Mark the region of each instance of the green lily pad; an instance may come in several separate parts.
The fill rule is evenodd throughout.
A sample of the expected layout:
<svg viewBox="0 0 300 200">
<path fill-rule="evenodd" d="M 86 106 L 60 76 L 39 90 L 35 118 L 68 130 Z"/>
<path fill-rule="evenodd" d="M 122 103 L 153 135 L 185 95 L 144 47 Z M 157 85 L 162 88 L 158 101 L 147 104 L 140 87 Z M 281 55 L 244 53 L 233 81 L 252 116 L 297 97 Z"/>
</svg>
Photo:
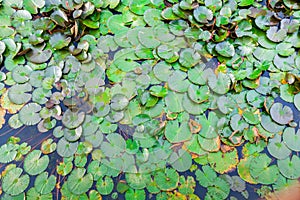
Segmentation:
<svg viewBox="0 0 300 200">
<path fill-rule="evenodd" d="M 13 103 L 20 105 L 21 104 L 27 103 L 31 99 L 32 95 L 26 92 L 30 92 L 32 89 L 31 85 L 28 83 L 24 83 L 26 84 L 18 84 L 14 85 L 8 90 L 8 94 L 9 100 Z"/>
<path fill-rule="evenodd" d="M 300 139 L 300 132 L 298 129 L 297 133 L 294 128 L 289 127 L 285 129 L 283 133 L 283 140 L 285 144 L 286 144 L 288 148 L 294 151 L 300 151 L 300 147 L 299 143 Z"/>
<path fill-rule="evenodd" d="M 293 155 L 291 159 L 289 158 L 287 158 L 283 160 L 278 160 L 278 163 L 277 163 L 280 173 L 287 178 L 292 179 L 296 179 L 300 177 L 300 170 L 298 166 L 299 166 L 300 162 L 300 158 L 298 156 L 294 155 Z"/>
<path fill-rule="evenodd" d="M 267 30 L 266 34 L 268 38 L 269 39 L 274 42 L 280 42 L 284 40 L 287 35 L 287 31 L 284 29 L 279 29 L 275 26 L 272 27 L 271 27 Z"/>
<path fill-rule="evenodd" d="M 125 199 L 136 200 L 145 200 L 146 198 L 146 194 L 144 190 L 134 190 L 130 188 L 129 188 L 127 192 L 125 194 Z"/>
<path fill-rule="evenodd" d="M 256 184 L 257 182 L 250 174 L 250 166 L 254 157 L 253 156 L 249 156 L 247 157 L 246 157 L 240 160 L 238 166 L 237 164 L 238 169 L 239 170 L 237 170 L 240 177 L 245 181 L 252 184 Z"/>
<path fill-rule="evenodd" d="M 22 108 L 19 113 L 19 120 L 24 124 L 29 126 L 38 124 L 40 122 L 41 118 L 38 112 L 41 110 L 41 106 L 39 104 L 35 103 L 29 103 Z"/>
<path fill-rule="evenodd" d="M 160 45 L 160 41 L 156 39 L 156 38 L 153 32 L 153 29 L 148 28 L 148 29 L 143 30 L 139 31 L 138 36 L 138 38 L 141 44 L 148 48 L 155 48 Z"/>
<path fill-rule="evenodd" d="M 161 11 L 157 9 L 147 9 L 144 14 L 144 17 L 143 17 L 146 23 L 150 26 L 155 26 L 162 23 Z"/>
<path fill-rule="evenodd" d="M 271 116 L 273 120 L 280 124 L 287 124 L 291 121 L 293 120 L 293 112 L 291 108 L 287 106 L 284 106 L 280 103 L 274 103 L 271 108 L 270 111 Z"/>
<path fill-rule="evenodd" d="M 235 148 L 234 150 L 230 152 L 222 153 L 221 151 L 213 153 L 209 153 L 208 156 L 208 160 L 212 168 L 217 172 L 221 174 L 225 173 L 232 170 L 236 168 L 236 166 L 238 163 L 238 156 L 237 151 Z"/>
<path fill-rule="evenodd" d="M 60 156 L 65 157 L 69 157 L 73 155 L 76 151 L 78 146 L 78 142 L 69 142 L 64 138 L 62 138 L 58 141 L 57 146 L 57 152 Z"/>
<path fill-rule="evenodd" d="M 52 35 L 49 41 L 50 44 L 52 48 L 57 49 L 61 49 L 67 46 L 68 46 L 71 41 L 71 38 L 70 37 L 66 38 L 65 36 L 60 33 L 56 33 Z"/>
<path fill-rule="evenodd" d="M 179 70 L 175 70 L 172 75 L 171 74 L 168 80 L 168 85 L 170 89 L 176 92 L 186 92 L 188 88 L 190 83 L 187 77 L 186 73 L 183 72 Z"/>
<path fill-rule="evenodd" d="M 12 74 L 12 78 L 13 78 L 15 82 L 20 83 L 24 83 L 28 81 L 29 80 L 29 76 L 32 71 L 32 69 L 27 65 L 26 65 L 22 67 L 17 67 L 13 69 Z"/>
<path fill-rule="evenodd" d="M 170 155 L 169 162 L 173 168 L 177 170 L 178 172 L 182 172 L 186 171 L 191 167 L 192 163 L 192 158 L 190 154 L 186 151 L 182 149 L 181 149 L 176 153 L 174 152 Z"/>
<path fill-rule="evenodd" d="M 34 184 L 36 190 L 41 194 L 47 194 L 51 192 L 54 188 L 56 184 L 56 177 L 54 175 L 50 175 L 48 178 L 48 172 L 44 172 L 40 174 L 36 177 Z"/>
<path fill-rule="evenodd" d="M 195 173 L 197 181 L 199 181 L 199 184 L 204 187 L 207 187 L 214 184 L 214 182 L 217 178 L 217 175 L 215 171 L 208 165 L 204 165 L 203 167 L 202 165 L 202 171 L 199 169 L 197 169 L 197 171 Z"/>
<path fill-rule="evenodd" d="M 158 188 L 162 190 L 163 191 L 171 191 L 177 188 L 179 180 L 179 176 L 175 169 L 170 168 L 166 168 L 165 171 L 158 171 L 154 176 L 154 180 L 157 184 Z"/>
<path fill-rule="evenodd" d="M 295 107 L 299 110 L 297 111 L 300 111 L 300 93 L 299 93 L 295 95 L 294 98 L 294 103 Z"/>
<path fill-rule="evenodd" d="M 33 151 L 29 153 L 26 157 L 24 161 L 24 169 L 27 173 L 31 175 L 35 175 L 39 174 L 44 171 L 48 167 L 49 161 L 49 156 L 47 155 L 41 156 L 42 152 L 39 150 L 33 150 Z"/>
<path fill-rule="evenodd" d="M 27 59 L 31 62 L 37 64 L 41 64 L 46 62 L 50 59 L 52 55 L 52 51 L 48 49 L 48 50 L 41 51 L 36 49 L 29 51 L 26 55 L 26 59 Z"/>
<path fill-rule="evenodd" d="M 106 176 L 103 178 L 99 178 L 96 184 L 96 187 L 100 194 L 105 195 L 107 195 L 111 193 L 113 189 L 114 185 L 113 186 L 113 181 L 110 177 Z"/>
<path fill-rule="evenodd" d="M 122 94 L 115 94 L 111 99 L 111 109 L 116 110 L 114 111 L 119 111 L 124 110 L 127 106 L 129 102 L 126 96 Z"/>
<path fill-rule="evenodd" d="M 215 47 L 215 49 L 221 56 L 228 57 L 233 57 L 235 53 L 235 50 L 233 45 L 227 41 L 223 41 L 225 42 L 218 43 Z"/>
<path fill-rule="evenodd" d="M 277 134 L 273 137 L 275 138 L 270 139 L 267 148 L 270 154 L 274 157 L 278 159 L 284 159 L 288 157 L 291 153 L 291 151 L 281 140 L 281 136 Z"/>
<path fill-rule="evenodd" d="M 20 194 L 25 191 L 25 190 L 28 186 L 30 181 L 29 175 L 26 174 L 22 175 L 21 175 L 23 171 L 21 168 L 12 168 L 14 169 L 10 169 L 3 177 L 2 182 L 2 188 L 5 193 L 15 196 Z"/>
<path fill-rule="evenodd" d="M 69 129 L 65 128 L 64 131 L 64 137 L 67 141 L 72 142 L 77 141 L 80 137 L 82 133 L 82 127 L 80 126 L 75 129 Z"/>
<path fill-rule="evenodd" d="M 172 69 L 171 65 L 170 65 L 165 62 L 159 62 L 154 66 L 153 70 L 155 77 L 161 81 L 167 81 L 169 77 L 172 73 Z"/>
<path fill-rule="evenodd" d="M 253 159 L 250 165 L 250 173 L 253 178 L 258 182 L 264 184 L 270 184 L 274 183 L 277 179 L 279 175 L 279 171 L 276 165 L 270 165 L 271 161 L 271 157 L 270 159 L 266 154 L 261 154 L 257 157 L 253 158 Z"/>
<path fill-rule="evenodd" d="M 188 140 L 191 138 L 192 134 L 189 128 L 187 121 L 182 122 L 180 126 L 178 120 L 174 120 L 172 121 L 168 121 L 166 127 L 165 132 L 165 136 L 169 142 L 174 143 L 176 143 Z"/>
<path fill-rule="evenodd" d="M 0 163 L 8 163 L 14 160 L 17 154 L 17 150 L 15 146 L 16 145 L 10 144 L 5 144 L 0 147 Z"/>
<path fill-rule="evenodd" d="M 101 149 L 103 152 L 105 156 L 110 157 L 114 157 L 119 155 L 120 153 L 125 151 L 126 147 L 126 143 L 123 137 L 120 135 L 116 133 L 111 133 L 106 137 L 107 143 L 106 141 L 101 144 Z"/>
<path fill-rule="evenodd" d="M 200 61 L 201 57 L 196 51 L 190 48 L 187 48 L 180 52 L 179 62 L 182 66 L 186 68 L 190 68 L 194 66 Z"/>
<path fill-rule="evenodd" d="M 150 174 L 146 173 L 142 173 L 136 172 L 138 173 L 126 173 L 126 175 L 125 177 L 128 184 L 131 188 L 136 189 L 141 189 L 145 188 L 150 180 Z"/>
<path fill-rule="evenodd" d="M 203 23 L 209 23 L 207 22 L 213 19 L 213 12 L 209 9 L 204 6 L 200 6 L 193 11 L 193 15 L 198 22 Z"/>
<path fill-rule="evenodd" d="M 211 75 L 208 79 L 208 85 L 212 91 L 216 92 L 218 94 L 225 94 L 229 91 L 231 83 L 231 79 L 230 78 L 227 74 L 221 73 L 219 73 L 218 76 L 214 75 Z"/>
<path fill-rule="evenodd" d="M 205 198 L 210 199 L 226 199 L 228 196 L 230 192 L 230 185 L 224 180 L 220 178 L 219 178 L 215 180 L 213 185 L 208 187 L 207 190 L 208 188 L 207 194 Z"/>
<path fill-rule="evenodd" d="M 82 124 L 85 118 L 85 113 L 83 112 L 73 112 L 69 109 L 63 114 L 62 121 L 63 125 L 69 129 L 73 129 L 76 128 Z"/>
<path fill-rule="evenodd" d="M 256 114 L 250 111 L 246 111 L 244 112 L 243 113 L 243 118 L 250 124 L 255 124 L 253 125 L 258 124 L 260 123 L 260 115 L 258 114 Z"/>
<path fill-rule="evenodd" d="M 72 171 L 67 180 L 67 187 L 70 191 L 71 192 L 78 195 L 82 194 L 88 191 L 91 187 L 93 183 L 93 176 L 89 173 L 86 174 L 86 169 L 82 168 L 77 168 Z"/>
</svg>

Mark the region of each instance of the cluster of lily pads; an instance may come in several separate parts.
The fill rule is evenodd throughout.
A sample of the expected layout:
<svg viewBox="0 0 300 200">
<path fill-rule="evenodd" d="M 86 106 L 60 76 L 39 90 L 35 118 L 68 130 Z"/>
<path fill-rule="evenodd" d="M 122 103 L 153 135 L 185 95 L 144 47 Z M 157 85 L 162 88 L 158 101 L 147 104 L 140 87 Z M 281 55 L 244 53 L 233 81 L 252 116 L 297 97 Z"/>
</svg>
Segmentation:
<svg viewBox="0 0 300 200">
<path fill-rule="evenodd" d="M 298 155 L 300 148 L 299 116 L 300 110 L 300 37 L 299 33 L 300 19 L 300 4 L 295 0 L 133 0 L 0 0 L 0 95 L 0 138 L 2 126 L 8 124 L 13 130 L 26 126 L 37 126 L 37 133 L 25 133 L 29 135 L 41 133 L 46 136 L 37 146 L 23 141 L 19 137 L 11 136 L 0 148 L 0 199 L 52 199 L 60 197 L 64 199 L 105 199 L 108 195 L 114 199 L 123 198 L 140 200 L 153 197 L 157 199 L 199 199 L 199 186 L 203 187 L 205 199 L 236 199 L 229 191 L 237 192 L 245 198 L 251 198 L 245 184 L 263 184 L 257 192 L 263 197 L 294 184 L 300 176 L 300 159 Z M 236 169 L 237 175 L 229 175 Z"/>
</svg>

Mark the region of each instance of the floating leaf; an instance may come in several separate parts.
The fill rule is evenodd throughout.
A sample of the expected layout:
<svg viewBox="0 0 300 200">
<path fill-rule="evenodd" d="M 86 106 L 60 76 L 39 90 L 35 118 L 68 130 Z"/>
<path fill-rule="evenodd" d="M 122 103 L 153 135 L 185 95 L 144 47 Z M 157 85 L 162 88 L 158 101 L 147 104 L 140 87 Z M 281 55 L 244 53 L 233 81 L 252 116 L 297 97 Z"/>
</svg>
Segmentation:
<svg viewBox="0 0 300 200">
<path fill-rule="evenodd" d="M 271 159 L 265 154 L 261 154 L 257 157 L 253 158 L 253 159 L 250 165 L 250 173 L 253 178 L 258 182 L 264 184 L 270 184 L 274 183 L 277 179 L 279 175 L 279 171 L 276 165 L 271 165 L 270 167 Z"/>
<path fill-rule="evenodd" d="M 86 174 L 86 169 L 82 168 L 78 168 L 73 170 L 67 180 L 67 186 L 69 190 L 73 193 L 78 195 L 87 192 L 91 187 L 93 183 L 93 178 L 91 174 L 89 173 Z"/>
<path fill-rule="evenodd" d="M 24 83 L 26 84 L 17 84 L 11 87 L 8 91 L 8 97 L 11 102 L 20 105 L 26 103 L 29 101 L 30 101 L 32 95 L 26 92 L 30 92 L 32 89 L 31 85 L 28 83 Z"/>
<path fill-rule="evenodd" d="M 192 163 L 192 158 L 190 154 L 182 149 L 181 148 L 178 152 L 178 153 L 173 152 L 170 157 L 169 160 L 169 162 L 173 168 L 180 172 L 182 172 L 186 171 L 191 167 Z"/>
<path fill-rule="evenodd" d="M 106 176 L 104 177 L 106 178 L 101 179 L 103 178 L 98 179 L 97 184 L 96 182 L 96 187 L 100 194 L 105 195 L 107 195 L 111 193 L 113 189 L 113 181 L 110 177 Z"/>
<path fill-rule="evenodd" d="M 33 150 L 33 151 L 29 153 L 26 157 L 24 161 L 24 169 L 27 173 L 31 175 L 35 175 L 39 174 L 45 170 L 48 166 L 49 162 L 49 158 L 47 155 L 43 156 L 41 156 L 41 153 L 43 153 L 39 150 Z"/>
<path fill-rule="evenodd" d="M 299 166 L 300 162 L 300 158 L 298 156 L 294 155 L 293 155 L 291 159 L 289 158 L 287 158 L 283 160 L 278 160 L 278 163 L 277 163 L 280 173 L 284 175 L 287 178 L 292 179 L 296 179 L 300 177 L 300 170 L 298 166 Z"/>
<path fill-rule="evenodd" d="M 284 40 L 284 39 L 287 35 L 287 31 L 284 29 L 279 29 L 275 26 L 273 26 L 268 29 L 266 33 L 268 38 L 269 39 L 274 42 L 280 42 Z"/>
<path fill-rule="evenodd" d="M 280 124 L 287 124 L 291 121 L 293 120 L 293 112 L 291 108 L 287 106 L 284 106 L 280 103 L 274 103 L 271 108 L 270 111 L 271 116 L 273 120 Z"/>
<path fill-rule="evenodd" d="M 209 23 L 207 22 L 213 19 L 213 15 L 212 11 L 204 6 L 200 6 L 194 10 L 193 13 L 194 16 L 197 21 L 201 23 Z"/>
<path fill-rule="evenodd" d="M 21 168 L 12 168 L 14 169 L 10 169 L 3 177 L 2 182 L 2 188 L 5 193 L 15 196 L 20 194 L 25 191 L 26 188 L 28 187 L 29 183 L 30 180 L 29 175 L 25 174 L 26 175 L 21 175 L 23 171 Z"/>
<path fill-rule="evenodd" d="M 60 156 L 65 157 L 69 157 L 73 155 L 76 151 L 78 146 L 78 142 L 69 142 L 64 138 L 62 138 L 58 141 L 57 146 L 57 152 Z"/>
<path fill-rule="evenodd" d="M 161 190 L 166 191 L 171 191 L 176 188 L 177 188 L 179 180 L 179 176 L 177 172 L 174 169 L 170 168 L 166 168 L 164 172 L 162 171 L 158 171 L 154 176 L 154 180 L 157 184 L 157 185 Z"/>
<path fill-rule="evenodd" d="M 63 125 L 70 129 L 72 129 L 76 128 L 82 124 L 85 118 L 85 113 L 83 112 L 73 112 L 69 109 L 63 114 L 62 121 Z"/>
<path fill-rule="evenodd" d="M 226 41 L 220 43 L 218 43 L 215 48 L 218 53 L 222 56 L 227 57 L 233 57 L 235 53 L 235 51 L 234 46 L 230 43 Z"/>
<path fill-rule="evenodd" d="M 26 54 L 26 58 L 31 62 L 37 64 L 41 64 L 46 62 L 50 59 L 52 55 L 52 51 L 48 49 L 48 50 L 41 51 L 39 50 L 35 50 L 35 49 L 30 51 Z"/>
<path fill-rule="evenodd" d="M 185 141 L 191 138 L 192 134 L 189 128 L 188 123 L 187 121 L 183 122 L 180 126 L 178 120 L 174 120 L 172 121 L 168 121 L 165 131 L 165 136 L 169 142 L 174 143 Z"/>
<path fill-rule="evenodd" d="M 283 140 L 285 144 L 286 144 L 288 148 L 294 151 L 300 151 L 300 144 L 299 146 L 300 138 L 300 132 L 298 129 L 297 133 L 294 128 L 289 127 L 285 129 L 283 133 Z"/>
<path fill-rule="evenodd" d="M 208 86 L 215 92 L 219 94 L 225 94 L 229 91 L 231 83 L 230 77 L 226 74 L 222 73 L 219 73 L 218 76 L 213 75 L 208 78 Z"/>
<path fill-rule="evenodd" d="M 222 153 L 221 151 L 214 153 L 209 153 L 208 156 L 208 160 L 213 169 L 217 172 L 221 174 L 222 174 L 234 169 L 238 163 L 238 156 L 237 151 L 235 148 L 234 150 L 230 152 Z"/>
<path fill-rule="evenodd" d="M 17 150 L 15 146 L 16 145 L 10 144 L 5 144 L 0 147 L 0 163 L 8 163 L 14 160 L 17 154 Z"/>
<path fill-rule="evenodd" d="M 29 103 L 22 108 L 19 113 L 19 118 L 20 122 L 21 122 L 26 125 L 31 126 L 29 125 L 34 125 L 38 124 L 41 119 L 38 112 L 41 110 L 41 106 L 39 104 L 35 103 Z"/>
<path fill-rule="evenodd" d="M 278 159 L 284 159 L 290 155 L 291 153 L 291 152 L 286 145 L 282 142 L 281 141 L 281 136 L 279 135 L 275 135 L 275 137 L 269 140 L 269 143 L 267 147 L 270 154 L 274 157 Z"/>
<path fill-rule="evenodd" d="M 54 188 L 56 184 L 56 177 L 54 175 L 50 175 L 48 178 L 48 172 L 44 172 L 40 174 L 36 177 L 34 184 L 36 191 L 42 194 L 47 194 L 51 192 Z"/>
</svg>

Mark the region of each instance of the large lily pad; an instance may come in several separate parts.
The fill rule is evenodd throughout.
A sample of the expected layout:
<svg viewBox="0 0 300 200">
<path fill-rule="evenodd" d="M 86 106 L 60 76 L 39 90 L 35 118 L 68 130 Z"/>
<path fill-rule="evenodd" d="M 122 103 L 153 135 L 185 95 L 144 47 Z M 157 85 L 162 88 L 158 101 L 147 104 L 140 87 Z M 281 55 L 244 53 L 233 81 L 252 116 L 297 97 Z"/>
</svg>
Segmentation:
<svg viewBox="0 0 300 200">
<path fill-rule="evenodd" d="M 33 150 L 32 152 L 27 155 L 24 161 L 24 169 L 27 173 L 31 175 L 35 175 L 39 174 L 45 170 L 48 166 L 49 162 L 49 156 L 47 155 L 41 156 L 41 153 L 43 153 L 39 150 Z"/>
<path fill-rule="evenodd" d="M 280 103 L 274 103 L 271 108 L 270 111 L 271 116 L 273 120 L 280 124 L 287 124 L 291 121 L 293 120 L 293 112 L 291 108 L 287 106 L 284 106 Z"/>
<path fill-rule="evenodd" d="M 73 170 L 69 177 L 68 176 L 67 185 L 68 189 L 73 193 L 79 195 L 84 193 L 88 191 L 91 187 L 93 183 L 93 178 L 91 174 L 89 173 L 86 174 L 86 169 L 82 168 L 78 168 L 74 170 Z"/>
<path fill-rule="evenodd" d="M 300 151 L 300 144 L 299 146 L 300 138 L 300 132 L 298 129 L 297 133 L 294 128 L 289 127 L 285 129 L 283 133 L 283 140 L 285 144 L 286 144 L 288 148 L 294 151 Z"/>
<path fill-rule="evenodd" d="M 5 193 L 15 196 L 20 194 L 25 191 L 26 188 L 28 187 L 30 179 L 28 174 L 21 175 L 23 171 L 21 168 L 12 168 L 14 169 L 10 169 L 5 175 L 2 180 L 2 188 Z"/>
<path fill-rule="evenodd" d="M 296 179 L 300 177 L 300 171 L 298 167 L 300 163 L 300 158 L 298 156 L 294 155 L 293 155 L 291 159 L 289 158 L 287 158 L 283 160 L 279 160 L 277 164 L 280 172 L 283 175 L 287 178 L 292 179 Z"/>
<path fill-rule="evenodd" d="M 38 112 L 41 110 L 41 106 L 39 104 L 35 103 L 29 103 L 22 108 L 19 113 L 19 118 L 20 122 L 21 122 L 26 125 L 31 126 L 29 125 L 34 125 L 38 124 L 41 119 L 41 118 Z"/>
<path fill-rule="evenodd" d="M 69 108 L 64 114 L 62 120 L 63 125 L 70 129 L 72 129 L 76 128 L 82 124 L 85 118 L 85 113 L 83 112 L 72 112 Z"/>
<path fill-rule="evenodd" d="M 257 157 L 253 158 L 253 159 L 250 165 L 250 173 L 253 178 L 258 182 L 264 184 L 270 184 L 274 183 L 277 179 L 279 175 L 279 171 L 276 165 L 270 165 L 271 161 L 271 157 L 270 159 L 266 154 L 261 154 Z"/>
</svg>

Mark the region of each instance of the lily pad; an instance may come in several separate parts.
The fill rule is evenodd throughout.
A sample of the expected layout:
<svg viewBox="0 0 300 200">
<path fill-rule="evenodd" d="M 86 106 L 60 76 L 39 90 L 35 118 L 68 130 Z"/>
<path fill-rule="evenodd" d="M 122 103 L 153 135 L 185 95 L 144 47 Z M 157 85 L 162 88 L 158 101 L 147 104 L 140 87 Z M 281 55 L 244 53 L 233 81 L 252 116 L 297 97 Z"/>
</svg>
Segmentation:
<svg viewBox="0 0 300 200">
<path fill-rule="evenodd" d="M 36 191 L 42 194 L 47 194 L 51 192 L 54 188 L 56 184 L 56 177 L 54 175 L 50 175 L 48 178 L 48 172 L 44 172 L 40 174 L 36 177 L 34 184 Z"/>
<path fill-rule="evenodd" d="M 41 119 L 41 118 L 38 112 L 41 110 L 41 106 L 39 104 L 35 103 L 29 103 L 22 108 L 19 113 L 19 120 L 24 124 L 29 126 L 38 124 Z"/>
<path fill-rule="evenodd" d="M 235 51 L 234 46 L 230 43 L 226 41 L 220 43 L 218 43 L 215 48 L 215 49 L 221 56 L 228 57 L 233 57 L 235 53 Z"/>
<path fill-rule="evenodd" d="M 169 142 L 174 143 L 185 141 L 191 138 L 192 134 L 189 128 L 187 121 L 182 122 L 180 126 L 178 120 L 174 120 L 172 121 L 168 121 L 165 131 L 165 136 Z"/>
<path fill-rule="evenodd" d="M 113 181 L 110 177 L 106 176 L 104 177 L 106 178 L 99 178 L 96 184 L 96 187 L 100 194 L 105 195 L 107 195 L 111 193 L 113 189 Z"/>
<path fill-rule="evenodd" d="M 270 159 L 266 154 L 261 154 L 257 157 L 253 158 L 253 159 L 250 165 L 250 173 L 253 178 L 258 182 L 264 184 L 270 184 L 274 183 L 277 179 L 279 175 L 279 171 L 276 165 L 270 165 L 271 161 L 271 157 Z"/>
<path fill-rule="evenodd" d="M 31 100 L 32 95 L 27 92 L 29 92 L 33 89 L 29 83 L 24 83 L 26 84 L 18 84 L 14 85 L 8 90 L 8 94 L 9 100 L 13 103 L 20 105 L 26 103 Z"/>
<path fill-rule="evenodd" d="M 213 153 L 209 153 L 208 156 L 208 160 L 213 169 L 217 172 L 221 174 L 225 173 L 232 170 L 236 168 L 236 166 L 238 163 L 238 156 L 237 151 L 235 148 L 234 150 L 230 152 L 222 153 L 221 151 Z"/>
<path fill-rule="evenodd" d="M 16 145 L 10 144 L 5 144 L 0 147 L 0 163 L 8 163 L 14 160 L 17 154 L 17 150 L 15 146 Z"/>
<path fill-rule="evenodd" d="M 298 166 L 299 166 L 300 162 L 300 158 L 298 156 L 294 155 L 293 155 L 291 159 L 289 158 L 287 158 L 283 160 L 278 160 L 278 163 L 277 163 L 280 173 L 286 177 L 287 178 L 292 179 L 296 179 L 300 177 L 300 170 Z"/>
<path fill-rule="evenodd" d="M 165 171 L 158 171 L 154 176 L 154 180 L 157 184 L 158 188 L 159 188 L 163 191 L 171 191 L 177 188 L 179 180 L 179 176 L 177 172 L 174 169 L 170 168 L 166 168 Z"/>
<path fill-rule="evenodd" d="M 116 94 L 112 97 L 111 102 L 111 109 L 115 110 L 116 111 L 120 111 L 126 108 L 129 102 L 126 96 L 122 94 Z"/>
<path fill-rule="evenodd" d="M 15 196 L 20 194 L 25 191 L 25 190 L 28 186 L 30 181 L 29 175 L 26 174 L 22 175 L 21 175 L 23 171 L 21 168 L 12 168 L 14 169 L 10 169 L 3 177 L 2 182 L 2 188 L 5 193 Z"/>
<path fill-rule="evenodd" d="M 26 157 L 24 161 L 24 169 L 27 173 L 31 175 L 35 175 L 39 174 L 44 171 L 48 167 L 49 161 L 49 156 L 47 155 L 41 156 L 42 152 L 39 150 L 33 150 L 33 151 L 29 153 Z"/>
<path fill-rule="evenodd" d="M 283 140 L 285 144 L 286 144 L 288 148 L 294 151 L 300 151 L 300 144 L 299 146 L 300 138 L 300 132 L 298 129 L 297 133 L 294 128 L 289 127 L 285 129 L 283 133 Z"/>
<path fill-rule="evenodd" d="M 65 157 L 69 157 L 73 155 L 76 151 L 78 146 L 78 142 L 69 142 L 64 138 L 62 138 L 58 141 L 57 146 L 57 152 L 60 156 Z"/>
<path fill-rule="evenodd" d="M 73 112 L 69 109 L 63 114 L 62 121 L 63 125 L 68 128 L 71 129 L 72 129 L 76 128 L 82 124 L 85 118 L 85 113 L 83 112 Z"/>
<path fill-rule="evenodd" d="M 208 85 L 212 91 L 216 92 L 218 94 L 225 94 L 229 91 L 231 83 L 231 79 L 230 78 L 227 74 L 221 73 L 220 72 L 217 76 L 215 75 L 211 75 L 208 79 Z"/>
<path fill-rule="evenodd" d="M 169 162 L 173 168 L 177 170 L 178 172 L 182 172 L 186 171 L 191 167 L 192 163 L 192 158 L 190 154 L 186 151 L 182 149 L 181 149 L 176 153 L 174 152 L 170 155 Z"/>
<path fill-rule="evenodd" d="M 288 157 L 291 153 L 291 151 L 281 140 L 281 136 L 277 134 L 273 138 L 269 140 L 269 143 L 267 147 L 270 154 L 274 157 L 278 159 L 284 159 Z"/>
<path fill-rule="evenodd" d="M 34 49 L 35 50 L 30 51 L 26 54 L 26 58 L 31 62 L 37 64 L 41 64 L 46 62 L 50 59 L 52 55 L 52 51 L 50 49 L 42 51 Z"/>
<path fill-rule="evenodd" d="M 213 19 L 213 12 L 209 9 L 204 6 L 199 6 L 198 8 L 193 11 L 193 15 L 198 22 L 203 23 L 209 23 L 207 22 Z"/>
<path fill-rule="evenodd" d="M 93 176 L 89 173 L 86 174 L 86 169 L 82 168 L 78 168 L 73 170 L 67 180 L 67 186 L 70 191 L 75 194 L 79 195 L 84 193 L 88 191 L 91 187 L 93 183 Z"/>
<path fill-rule="evenodd" d="M 293 120 L 293 112 L 291 108 L 287 106 L 284 106 L 280 103 L 274 103 L 271 108 L 270 111 L 271 116 L 273 120 L 280 124 L 287 124 L 291 121 Z"/>
</svg>

